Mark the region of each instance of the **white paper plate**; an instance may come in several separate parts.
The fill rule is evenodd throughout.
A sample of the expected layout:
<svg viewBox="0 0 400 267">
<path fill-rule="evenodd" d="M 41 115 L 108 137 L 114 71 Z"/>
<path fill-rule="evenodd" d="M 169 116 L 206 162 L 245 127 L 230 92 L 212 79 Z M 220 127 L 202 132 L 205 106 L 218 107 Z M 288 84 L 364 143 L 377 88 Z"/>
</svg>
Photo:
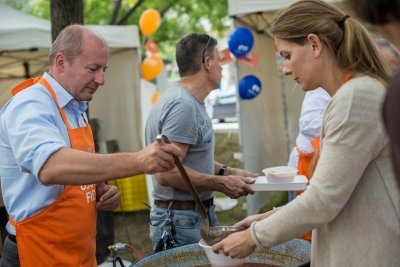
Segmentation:
<svg viewBox="0 0 400 267">
<path fill-rule="evenodd" d="M 284 180 L 286 179 L 276 178 L 274 180 L 265 176 L 261 176 L 257 177 L 256 181 L 254 184 L 250 184 L 250 187 L 255 191 L 301 191 L 305 189 L 308 183 L 308 181 L 306 177 L 302 175 L 295 175 L 291 181 Z"/>
</svg>

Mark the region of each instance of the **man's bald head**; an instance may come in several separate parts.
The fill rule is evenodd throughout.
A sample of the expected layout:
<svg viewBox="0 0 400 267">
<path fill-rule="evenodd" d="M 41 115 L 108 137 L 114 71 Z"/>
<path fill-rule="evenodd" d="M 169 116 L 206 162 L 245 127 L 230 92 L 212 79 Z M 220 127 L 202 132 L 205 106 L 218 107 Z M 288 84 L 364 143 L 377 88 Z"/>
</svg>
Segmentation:
<svg viewBox="0 0 400 267">
<path fill-rule="evenodd" d="M 104 47 L 109 47 L 104 39 L 104 38 L 99 35 L 87 27 L 80 25 L 76 24 L 72 24 L 64 28 L 59 34 L 53 44 L 49 54 L 49 63 L 51 67 L 54 62 L 55 56 L 59 53 L 63 53 L 69 62 L 73 62 L 75 58 L 81 54 L 84 49 L 84 45 L 85 41 L 92 38 L 97 40 L 103 43 Z"/>
</svg>

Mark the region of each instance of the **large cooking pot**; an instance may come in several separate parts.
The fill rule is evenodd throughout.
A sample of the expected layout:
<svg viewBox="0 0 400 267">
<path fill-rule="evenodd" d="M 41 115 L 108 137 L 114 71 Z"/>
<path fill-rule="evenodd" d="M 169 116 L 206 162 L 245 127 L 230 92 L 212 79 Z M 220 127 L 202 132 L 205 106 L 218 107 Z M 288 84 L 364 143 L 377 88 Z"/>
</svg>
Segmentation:
<svg viewBox="0 0 400 267">
<path fill-rule="evenodd" d="M 310 257 L 311 246 L 309 242 L 301 239 L 294 239 L 269 249 L 261 249 L 257 248 L 254 253 L 247 257 L 245 262 L 248 263 L 260 264 L 260 267 L 264 264 L 267 265 L 291 267 L 292 266 L 298 266 L 309 261 Z M 159 267 L 163 266 L 184 267 L 210 264 L 205 253 L 201 247 L 197 244 L 188 245 L 163 251 L 146 257 L 131 265 L 131 267 L 152 266 Z"/>
</svg>

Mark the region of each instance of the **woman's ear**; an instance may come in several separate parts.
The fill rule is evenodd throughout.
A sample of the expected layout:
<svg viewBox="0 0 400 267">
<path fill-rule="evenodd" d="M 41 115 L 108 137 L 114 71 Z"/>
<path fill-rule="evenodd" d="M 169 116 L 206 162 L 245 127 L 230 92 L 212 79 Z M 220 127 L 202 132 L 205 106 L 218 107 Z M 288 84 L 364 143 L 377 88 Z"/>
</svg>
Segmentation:
<svg viewBox="0 0 400 267">
<path fill-rule="evenodd" d="M 314 34 L 310 34 L 307 36 L 307 40 L 313 51 L 313 53 L 315 57 L 319 57 L 321 55 L 323 43 L 322 42 L 318 35 Z"/>
</svg>

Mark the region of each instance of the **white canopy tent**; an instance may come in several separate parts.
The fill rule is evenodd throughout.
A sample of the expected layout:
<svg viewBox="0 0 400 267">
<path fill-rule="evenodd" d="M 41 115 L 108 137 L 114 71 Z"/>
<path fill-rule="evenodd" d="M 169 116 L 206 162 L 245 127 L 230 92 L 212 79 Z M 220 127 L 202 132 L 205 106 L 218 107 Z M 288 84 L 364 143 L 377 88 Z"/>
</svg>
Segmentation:
<svg viewBox="0 0 400 267">
<path fill-rule="evenodd" d="M 100 140 L 117 140 L 121 151 L 136 151 L 142 147 L 141 120 L 140 78 L 139 69 L 140 62 L 138 30 L 136 26 L 97 26 L 87 25 L 104 37 L 109 45 L 111 52 L 108 69 L 106 73 L 106 84 L 100 88 L 89 105 L 90 117 L 98 119 L 100 127 Z M 47 56 L 51 45 L 51 22 L 29 15 L 0 3 L 0 108 L 11 97 L 10 88 L 27 77 L 41 76 L 48 68 Z"/>
<path fill-rule="evenodd" d="M 246 27 L 252 30 L 255 39 L 254 46 L 252 50 L 260 54 L 260 59 L 258 64 L 254 69 L 242 64 L 237 64 L 237 80 L 248 74 L 256 75 L 261 80 L 262 88 L 261 94 L 251 100 L 240 100 L 239 106 L 241 150 L 244 168 L 261 174 L 264 168 L 273 166 L 286 165 L 288 160 L 289 154 L 294 145 L 298 130 L 299 115 L 304 93 L 289 77 L 283 77 L 279 61 L 273 39 L 268 34 L 266 30 L 279 9 L 286 7 L 296 1 L 292 0 L 228 0 L 229 14 L 233 19 L 234 27 Z M 249 215 L 259 212 L 271 194 L 263 192 L 247 197 L 247 209 Z M 340 0 L 330 0 L 326 2 L 342 4 Z"/>
</svg>

